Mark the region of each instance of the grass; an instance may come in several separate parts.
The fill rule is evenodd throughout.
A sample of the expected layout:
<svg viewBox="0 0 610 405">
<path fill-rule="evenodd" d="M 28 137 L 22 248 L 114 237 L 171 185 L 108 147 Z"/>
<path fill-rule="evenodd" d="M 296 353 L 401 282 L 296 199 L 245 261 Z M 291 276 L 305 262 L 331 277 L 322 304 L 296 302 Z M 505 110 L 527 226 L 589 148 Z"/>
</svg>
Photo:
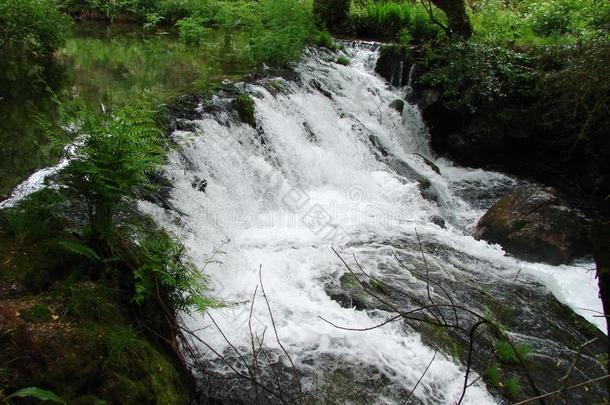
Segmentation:
<svg viewBox="0 0 610 405">
<path fill-rule="evenodd" d="M 512 376 L 504 382 L 504 387 L 507 394 L 511 399 L 515 399 L 519 397 L 521 395 L 522 391 L 522 386 L 518 377 L 516 376 Z"/>
<path fill-rule="evenodd" d="M 348 66 L 351 64 L 350 60 L 346 57 L 342 55 L 336 59 L 336 63 L 344 66 Z"/>
<path fill-rule="evenodd" d="M 501 340 L 496 341 L 496 355 L 498 359 L 501 363 L 508 364 L 515 364 L 519 363 L 519 358 L 527 358 L 527 357 L 531 351 L 531 348 L 525 345 L 521 344 L 514 344 L 516 351 L 513 348 L 507 341 Z"/>
</svg>

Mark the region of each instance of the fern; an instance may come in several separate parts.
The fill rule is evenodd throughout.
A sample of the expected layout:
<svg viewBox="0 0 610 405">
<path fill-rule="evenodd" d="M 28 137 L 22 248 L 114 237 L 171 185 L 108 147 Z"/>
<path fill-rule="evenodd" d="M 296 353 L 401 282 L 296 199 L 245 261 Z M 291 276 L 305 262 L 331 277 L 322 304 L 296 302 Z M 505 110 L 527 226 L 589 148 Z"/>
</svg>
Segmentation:
<svg viewBox="0 0 610 405">
<path fill-rule="evenodd" d="M 33 398 L 37 399 L 41 401 L 48 401 L 57 403 L 67 405 L 66 401 L 53 392 L 36 387 L 28 387 L 17 391 L 7 397 L 10 399 L 13 398 Z"/>
<path fill-rule="evenodd" d="M 85 244 L 81 242 L 75 241 L 59 241 L 58 244 L 65 251 L 74 255 L 83 257 L 90 260 L 94 262 L 101 262 L 102 258 L 91 248 Z"/>
</svg>

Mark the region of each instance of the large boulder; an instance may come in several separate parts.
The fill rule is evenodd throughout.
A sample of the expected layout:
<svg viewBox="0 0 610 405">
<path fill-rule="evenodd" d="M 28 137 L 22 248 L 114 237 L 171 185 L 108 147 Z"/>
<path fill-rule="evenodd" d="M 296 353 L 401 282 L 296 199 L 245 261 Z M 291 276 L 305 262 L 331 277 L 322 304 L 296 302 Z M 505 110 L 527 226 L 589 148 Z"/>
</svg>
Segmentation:
<svg viewBox="0 0 610 405">
<path fill-rule="evenodd" d="M 499 244 L 508 252 L 514 255 L 528 260 L 541 261 L 556 265 L 568 263 L 577 257 L 588 253 L 586 220 L 583 215 L 568 206 L 555 189 L 543 187 L 539 185 L 529 185 L 517 188 L 510 194 L 502 198 L 479 220 L 474 233 L 475 238 Z"/>
</svg>

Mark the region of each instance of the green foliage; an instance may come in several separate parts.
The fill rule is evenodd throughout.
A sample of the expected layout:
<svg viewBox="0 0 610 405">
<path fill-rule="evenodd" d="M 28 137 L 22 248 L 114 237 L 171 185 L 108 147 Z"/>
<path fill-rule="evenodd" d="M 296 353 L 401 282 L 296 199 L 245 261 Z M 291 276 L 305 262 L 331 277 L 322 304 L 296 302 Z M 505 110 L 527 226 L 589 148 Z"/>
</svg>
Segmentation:
<svg viewBox="0 0 610 405">
<path fill-rule="evenodd" d="M 530 56 L 504 48 L 473 41 L 464 42 L 460 41 L 430 53 L 425 62 L 429 71 L 418 80 L 424 83 L 442 89 L 442 100 L 449 109 L 474 111 L 494 109 L 527 96 L 527 91 L 532 88 L 534 76 L 530 67 L 531 61 Z"/>
<path fill-rule="evenodd" d="M 607 129 L 610 125 L 609 103 L 610 91 L 610 76 L 608 68 L 610 64 L 610 43 L 606 35 L 599 35 L 572 45 L 557 46 L 545 48 L 540 51 L 540 77 L 538 85 L 538 92 L 541 96 L 537 109 L 542 121 L 556 136 L 558 141 L 571 145 L 584 140 L 593 140 L 599 149 L 608 148 Z"/>
<path fill-rule="evenodd" d="M 15 392 L 8 396 L 8 399 L 15 398 L 34 398 L 41 401 L 48 401 L 65 405 L 68 405 L 64 400 L 53 392 L 36 387 L 28 387 L 19 390 Z"/>
<path fill-rule="evenodd" d="M 51 311 L 45 306 L 41 304 L 37 303 L 28 309 L 24 311 L 19 314 L 20 318 L 28 322 L 42 322 L 51 320 Z"/>
<path fill-rule="evenodd" d="M 349 66 L 351 63 L 349 59 L 346 56 L 342 55 L 336 59 L 336 63 L 345 66 Z"/>
<path fill-rule="evenodd" d="M 0 60 L 0 87 L 2 91 L 0 102 L 31 96 L 40 90 L 46 88 L 47 82 L 54 73 L 54 55 L 57 49 L 63 44 L 65 32 L 68 22 L 56 9 L 53 0 L 0 0 L 0 47 L 2 56 Z"/>
<path fill-rule="evenodd" d="M 191 45 L 199 45 L 204 38 L 210 32 L 210 28 L 205 27 L 205 21 L 202 17 L 196 16 L 192 16 L 179 20 L 176 24 L 180 33 L 180 37 L 186 44 Z"/>
<path fill-rule="evenodd" d="M 65 303 L 61 316 L 66 316 L 74 320 L 79 321 L 87 320 L 88 321 L 117 322 L 121 319 L 121 315 L 115 304 L 116 298 L 113 294 L 112 289 L 102 284 L 85 281 L 76 282 L 71 278 L 66 281 L 61 287 L 60 296 Z"/>
<path fill-rule="evenodd" d="M 444 37 L 444 32 L 441 27 L 431 21 L 428 11 L 418 2 L 396 2 L 392 1 L 384 2 L 369 0 L 354 8 L 350 16 L 350 29 L 358 35 L 377 36 L 398 40 L 402 43 L 419 43 Z M 447 20 L 444 15 L 439 9 L 433 9 L 435 19 L 443 22 Z"/>
<path fill-rule="evenodd" d="M 610 28 L 610 3 L 591 0 L 524 0 L 508 3 L 501 0 L 485 0 L 477 4 L 476 11 L 472 13 L 475 35 L 477 39 L 496 44 L 525 46 L 574 43 L 581 39 L 596 35 L 602 31 L 608 32 Z"/>
<path fill-rule="evenodd" d="M 486 381 L 492 386 L 496 387 L 500 385 L 501 381 L 502 374 L 499 367 L 499 364 L 495 362 L 484 370 L 483 375 Z"/>
<path fill-rule="evenodd" d="M 58 242 L 58 244 L 62 250 L 63 250 L 67 253 L 85 258 L 93 262 L 100 262 L 103 260 L 96 251 L 86 244 L 80 241 L 67 240 L 63 240 Z"/>
<path fill-rule="evenodd" d="M 518 376 L 512 376 L 504 382 L 505 389 L 507 394 L 510 398 L 515 399 L 519 397 L 519 396 L 522 392 L 522 386 L 519 380 Z"/>
<path fill-rule="evenodd" d="M 261 0 L 260 21 L 252 31 L 251 46 L 253 59 L 256 64 L 267 64 L 282 67 L 287 67 L 299 58 L 305 46 L 314 40 L 317 32 L 315 28 L 311 11 L 301 3 L 295 0 Z"/>
<path fill-rule="evenodd" d="M 82 125 L 86 138 L 83 145 L 78 147 L 75 160 L 61 176 L 66 187 L 63 192 L 75 201 L 79 200 L 82 204 L 82 215 L 86 218 L 85 237 L 95 245 L 103 241 L 110 244 L 115 238 L 117 216 L 127 213 L 137 197 L 145 196 L 154 190 L 148 178 L 162 164 L 165 153 L 166 141 L 157 127 L 153 110 L 145 105 L 121 107 L 111 115 L 101 116 L 87 114 Z"/>
<path fill-rule="evenodd" d="M 318 26 L 324 29 L 336 29 L 344 26 L 348 20 L 350 8 L 350 0 L 313 0 L 313 11 L 314 17 Z"/>
<path fill-rule="evenodd" d="M 139 261 L 138 266 L 134 273 L 135 288 L 134 299 L 135 303 L 142 304 L 148 300 L 159 300 L 169 309 L 188 312 L 194 309 L 203 312 L 215 303 L 205 296 L 206 284 L 204 276 L 189 262 L 183 245 L 177 242 L 164 232 L 146 233 L 137 253 Z"/>
<path fill-rule="evenodd" d="M 331 35 L 326 31 L 320 31 L 314 36 L 313 43 L 318 46 L 327 48 L 334 51 L 338 50 L 339 47 L 335 43 Z"/>
<path fill-rule="evenodd" d="M 13 237 L 21 243 L 38 241 L 43 239 L 53 232 L 53 230 L 61 226 L 57 217 L 55 214 L 55 210 L 60 201 L 57 193 L 52 191 L 35 193 L 22 200 L 15 206 L 0 211 L 0 222 L 6 224 L 2 227 Z"/>
<path fill-rule="evenodd" d="M 116 361 L 124 354 L 139 355 L 139 350 L 143 345 L 142 341 L 134 330 L 129 328 L 123 329 L 115 329 L 110 331 L 106 338 L 106 343 L 108 354 L 110 361 Z"/>
<path fill-rule="evenodd" d="M 522 344 L 515 344 L 516 353 L 508 341 L 500 340 L 496 341 L 496 355 L 499 361 L 505 364 L 515 364 L 519 363 L 519 358 L 527 358 L 532 348 Z"/>
</svg>

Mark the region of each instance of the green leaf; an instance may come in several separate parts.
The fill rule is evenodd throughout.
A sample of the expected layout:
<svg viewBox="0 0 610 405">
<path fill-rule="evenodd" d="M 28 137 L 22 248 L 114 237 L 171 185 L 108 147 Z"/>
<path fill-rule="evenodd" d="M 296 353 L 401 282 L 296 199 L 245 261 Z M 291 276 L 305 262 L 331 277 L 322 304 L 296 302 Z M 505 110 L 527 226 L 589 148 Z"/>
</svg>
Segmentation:
<svg viewBox="0 0 610 405">
<path fill-rule="evenodd" d="M 38 399 L 42 401 L 49 401 L 62 404 L 67 405 L 66 401 L 65 401 L 60 397 L 53 392 L 36 387 L 29 387 L 16 391 L 7 398 L 24 398 L 29 397 Z"/>
</svg>

